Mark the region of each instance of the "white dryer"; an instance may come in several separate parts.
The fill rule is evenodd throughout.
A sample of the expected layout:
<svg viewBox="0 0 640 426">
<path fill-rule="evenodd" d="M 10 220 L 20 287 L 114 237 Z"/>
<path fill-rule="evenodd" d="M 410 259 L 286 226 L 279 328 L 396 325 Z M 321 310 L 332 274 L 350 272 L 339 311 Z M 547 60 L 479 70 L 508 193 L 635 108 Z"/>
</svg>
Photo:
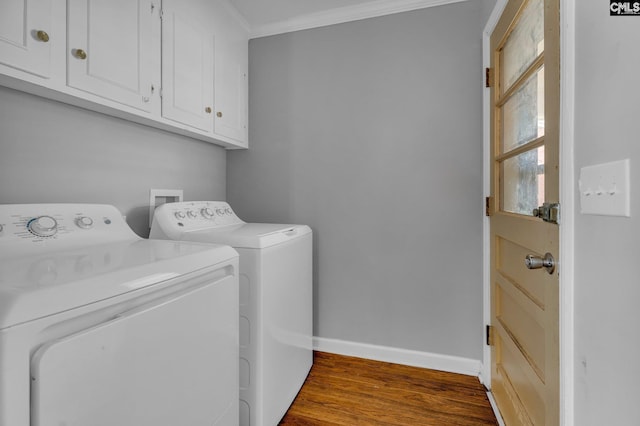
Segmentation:
<svg viewBox="0 0 640 426">
<path fill-rule="evenodd" d="M 304 382 L 313 363 L 312 342 L 312 231 L 307 225 L 247 223 L 238 218 L 227 203 L 219 201 L 200 201 L 163 204 L 155 210 L 150 237 L 186 241 L 194 241 L 227 244 L 235 248 L 240 255 L 240 426 L 275 426 L 287 411 Z"/>
<path fill-rule="evenodd" d="M 133 233 L 115 207 L 104 205 L 78 204 L 27 204 L 23 205 L 0 205 L 0 426 L 179 426 L 238 425 L 238 256 L 232 248 L 225 246 L 144 240 Z"/>
</svg>

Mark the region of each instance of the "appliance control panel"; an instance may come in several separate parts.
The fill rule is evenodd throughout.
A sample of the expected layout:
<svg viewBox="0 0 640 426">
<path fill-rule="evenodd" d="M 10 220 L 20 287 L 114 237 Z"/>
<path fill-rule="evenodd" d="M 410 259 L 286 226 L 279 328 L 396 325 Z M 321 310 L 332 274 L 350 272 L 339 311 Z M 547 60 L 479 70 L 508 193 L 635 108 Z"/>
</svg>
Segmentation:
<svg viewBox="0 0 640 426">
<path fill-rule="evenodd" d="M 107 242 L 119 239 L 130 239 L 135 236 L 120 213 L 115 207 L 108 205 L 86 204 L 8 204 L 0 206 L 0 250 L 9 249 L 17 244 L 65 245 L 80 242 L 98 244 L 103 240 Z"/>
<path fill-rule="evenodd" d="M 180 202 L 163 204 L 155 209 L 154 216 L 154 221 L 159 221 L 165 229 L 167 227 L 178 229 L 183 232 L 243 224 L 245 223 L 234 212 L 228 203 L 221 201 L 194 201 L 190 202 Z"/>
</svg>

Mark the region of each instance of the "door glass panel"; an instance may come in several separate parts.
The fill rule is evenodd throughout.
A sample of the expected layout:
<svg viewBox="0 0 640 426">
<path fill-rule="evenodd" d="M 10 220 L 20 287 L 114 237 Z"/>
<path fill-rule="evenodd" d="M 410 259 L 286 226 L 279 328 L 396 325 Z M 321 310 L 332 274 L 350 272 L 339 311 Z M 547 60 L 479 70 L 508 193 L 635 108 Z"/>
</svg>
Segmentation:
<svg viewBox="0 0 640 426">
<path fill-rule="evenodd" d="M 502 145 L 501 150 L 503 153 L 509 151 L 514 148 L 536 139 L 544 135 L 545 128 L 544 117 L 544 68 L 541 68 L 526 81 L 524 85 L 511 96 L 501 109 L 502 119 Z"/>
<path fill-rule="evenodd" d="M 544 0 L 530 0 L 525 7 L 520 17 L 518 24 L 510 34 L 501 52 L 501 93 L 504 93 L 526 70 L 544 50 Z"/>
<path fill-rule="evenodd" d="M 501 165 L 502 171 L 501 190 L 502 196 L 502 210 L 519 214 L 532 215 L 533 209 L 543 204 L 544 200 L 544 145 L 525 152 L 517 156 L 504 160 Z"/>
</svg>

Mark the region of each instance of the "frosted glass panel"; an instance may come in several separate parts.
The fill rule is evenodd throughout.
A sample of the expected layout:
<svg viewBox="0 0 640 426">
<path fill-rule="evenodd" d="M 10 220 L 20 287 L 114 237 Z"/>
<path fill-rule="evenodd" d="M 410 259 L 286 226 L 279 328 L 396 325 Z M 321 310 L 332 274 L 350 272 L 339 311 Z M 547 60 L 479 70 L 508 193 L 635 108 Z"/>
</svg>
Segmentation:
<svg viewBox="0 0 640 426">
<path fill-rule="evenodd" d="M 502 50 L 501 61 L 501 92 L 504 93 L 526 70 L 544 50 L 544 0 L 529 0 L 520 17 L 518 24 L 510 34 Z"/>
<path fill-rule="evenodd" d="M 544 201 L 544 146 L 542 146 L 523 153 L 515 157 L 505 160 L 502 164 L 502 210 L 510 212 L 528 215 L 532 215 L 533 209 L 541 205 Z"/>
<path fill-rule="evenodd" d="M 502 126 L 502 152 L 506 152 L 516 147 L 536 139 L 544 135 L 545 130 L 544 115 L 544 68 L 542 68 L 530 77 L 520 89 L 513 94 L 501 109 L 502 118 L 501 122 Z"/>
</svg>

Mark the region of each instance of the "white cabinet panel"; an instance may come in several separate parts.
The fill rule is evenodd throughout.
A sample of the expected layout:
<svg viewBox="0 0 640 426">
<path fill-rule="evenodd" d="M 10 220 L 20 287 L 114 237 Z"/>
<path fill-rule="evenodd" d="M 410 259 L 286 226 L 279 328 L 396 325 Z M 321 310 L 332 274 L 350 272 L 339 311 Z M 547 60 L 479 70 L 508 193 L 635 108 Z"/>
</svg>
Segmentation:
<svg viewBox="0 0 640 426">
<path fill-rule="evenodd" d="M 56 35 L 51 32 L 52 21 L 51 0 L 1 0 L 0 5 L 0 63 L 24 71 L 43 77 L 49 77 L 51 64 L 51 47 L 53 39 Z"/>
<path fill-rule="evenodd" d="M 211 132 L 213 128 L 213 115 L 214 37 L 212 32 L 197 25 L 190 19 L 173 10 L 165 8 L 163 13 L 162 36 L 162 113 L 163 117 L 206 131 Z"/>
<path fill-rule="evenodd" d="M 67 51 L 68 65 L 67 74 L 69 86 L 146 111 L 152 110 L 151 102 L 154 68 L 158 67 L 158 51 L 153 42 L 154 26 L 160 26 L 159 20 L 153 18 L 156 7 L 150 0 L 68 0 L 68 46 Z"/>
<path fill-rule="evenodd" d="M 247 142 L 247 68 L 239 56 L 237 49 L 233 49 L 233 44 L 225 40 L 224 36 L 216 37 L 215 90 L 215 102 L 216 108 L 215 133 L 238 141 Z"/>
</svg>

